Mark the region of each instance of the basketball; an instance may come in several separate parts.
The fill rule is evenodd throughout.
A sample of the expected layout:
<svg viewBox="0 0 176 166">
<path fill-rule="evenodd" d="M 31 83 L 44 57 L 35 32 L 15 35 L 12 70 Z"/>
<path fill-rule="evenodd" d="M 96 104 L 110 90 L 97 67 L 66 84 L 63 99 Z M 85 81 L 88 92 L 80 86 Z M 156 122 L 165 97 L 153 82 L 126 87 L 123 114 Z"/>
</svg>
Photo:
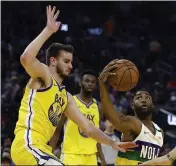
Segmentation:
<svg viewBox="0 0 176 166">
<path fill-rule="evenodd" d="M 137 83 L 139 78 L 139 74 L 138 70 L 136 66 L 133 62 L 132 62 L 128 60 L 122 59 L 117 62 L 117 68 L 111 71 L 111 72 L 116 73 L 116 75 L 110 76 L 108 77 L 108 81 L 109 83 L 115 90 L 120 91 L 128 91 L 135 87 Z"/>
</svg>

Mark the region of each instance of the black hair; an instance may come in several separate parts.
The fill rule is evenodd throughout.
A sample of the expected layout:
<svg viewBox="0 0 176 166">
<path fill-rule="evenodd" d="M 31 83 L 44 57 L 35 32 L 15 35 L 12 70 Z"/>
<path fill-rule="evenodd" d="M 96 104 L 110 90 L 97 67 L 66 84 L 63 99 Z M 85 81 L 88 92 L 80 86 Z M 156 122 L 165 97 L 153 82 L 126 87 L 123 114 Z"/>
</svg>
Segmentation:
<svg viewBox="0 0 176 166">
<path fill-rule="evenodd" d="M 53 45 L 52 43 L 46 51 L 46 64 L 49 65 L 50 63 L 50 58 L 53 57 L 57 57 L 59 55 L 60 51 L 65 51 L 73 54 L 74 50 L 73 46 L 69 45 L 65 45 L 60 43 L 53 43 Z"/>
<path fill-rule="evenodd" d="M 92 70 L 90 69 L 86 69 L 88 70 L 84 70 L 81 74 L 80 77 L 81 81 L 84 76 L 85 74 L 86 76 L 86 74 L 95 76 L 97 78 L 98 77 L 97 73 L 96 73 Z"/>
<path fill-rule="evenodd" d="M 148 92 L 147 89 L 143 88 L 138 90 L 134 93 L 134 95 L 135 97 L 137 93 L 141 91 L 145 91 Z"/>
<path fill-rule="evenodd" d="M 134 93 L 133 98 L 137 95 L 138 92 L 143 91 L 148 92 L 151 97 L 152 97 L 151 92 L 148 90 L 144 88 L 138 90 Z"/>
</svg>

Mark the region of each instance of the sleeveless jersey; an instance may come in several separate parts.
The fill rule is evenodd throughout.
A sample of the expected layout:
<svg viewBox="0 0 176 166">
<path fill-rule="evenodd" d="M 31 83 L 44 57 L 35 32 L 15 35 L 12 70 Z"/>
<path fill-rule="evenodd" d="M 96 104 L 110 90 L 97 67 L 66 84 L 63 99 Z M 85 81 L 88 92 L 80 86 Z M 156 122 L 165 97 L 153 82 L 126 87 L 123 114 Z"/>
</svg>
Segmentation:
<svg viewBox="0 0 176 166">
<path fill-rule="evenodd" d="M 95 154 L 97 151 L 97 143 L 96 141 L 92 139 L 87 137 L 85 134 L 75 123 L 68 119 L 65 125 L 65 130 L 63 143 L 62 148 L 62 153 L 81 154 Z M 77 104 L 80 111 L 81 112 L 85 115 L 88 120 L 97 127 L 99 128 L 99 122 L 100 120 L 98 106 L 97 102 L 94 98 L 91 103 L 87 104 L 83 101 L 77 96 L 73 96 Z"/>
<path fill-rule="evenodd" d="M 33 153 L 34 156 L 37 156 L 34 149 L 37 148 L 44 152 L 48 151 L 50 152 L 52 151 L 51 147 L 47 145 L 48 141 L 50 140 L 54 133 L 61 116 L 66 107 L 68 101 L 67 97 L 67 93 L 65 89 L 65 87 L 60 87 L 59 85 L 54 78 L 52 78 L 52 82 L 50 86 L 44 89 L 30 89 L 27 84 L 23 98 L 21 102 L 21 106 L 20 106 L 18 119 L 15 130 L 15 138 L 13 142 L 13 147 L 17 149 L 23 148 L 25 147 L 28 151 Z"/>
<path fill-rule="evenodd" d="M 132 142 L 134 142 L 140 146 L 136 148 L 135 148 L 133 152 L 127 152 L 125 153 L 119 152 L 115 162 L 116 165 L 138 165 L 138 164 L 152 159 L 158 157 L 160 150 L 160 149 L 163 145 L 163 136 L 161 130 L 158 126 L 158 125 L 153 122 L 153 124 L 155 128 L 155 135 L 143 124 L 142 123 L 142 128 L 140 133 L 137 138 Z"/>
</svg>

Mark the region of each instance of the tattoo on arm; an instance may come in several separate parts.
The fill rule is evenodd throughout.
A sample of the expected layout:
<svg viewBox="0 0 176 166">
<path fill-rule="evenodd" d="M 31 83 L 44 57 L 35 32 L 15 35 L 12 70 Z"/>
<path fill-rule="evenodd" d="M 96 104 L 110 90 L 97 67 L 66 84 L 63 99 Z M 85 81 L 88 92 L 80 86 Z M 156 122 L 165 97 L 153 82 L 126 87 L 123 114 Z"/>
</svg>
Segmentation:
<svg viewBox="0 0 176 166">
<path fill-rule="evenodd" d="M 127 121 L 127 119 L 125 115 L 120 115 L 119 118 L 120 123 L 126 123 Z"/>
</svg>

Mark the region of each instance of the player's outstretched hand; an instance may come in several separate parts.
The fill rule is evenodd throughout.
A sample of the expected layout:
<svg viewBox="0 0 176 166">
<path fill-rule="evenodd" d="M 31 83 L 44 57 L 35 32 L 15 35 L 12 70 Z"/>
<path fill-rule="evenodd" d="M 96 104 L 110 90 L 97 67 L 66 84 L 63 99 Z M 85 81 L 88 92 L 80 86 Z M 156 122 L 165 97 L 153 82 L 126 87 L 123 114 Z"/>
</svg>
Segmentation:
<svg viewBox="0 0 176 166">
<path fill-rule="evenodd" d="M 100 73 L 99 77 L 99 81 L 104 83 L 105 82 L 106 82 L 108 77 L 111 75 L 116 75 L 116 73 L 114 73 L 111 71 L 117 67 L 117 63 L 118 59 L 116 59 L 112 61 L 107 65 L 106 65 L 102 72 Z"/>
<path fill-rule="evenodd" d="M 112 148 L 116 150 L 119 150 L 121 152 L 132 151 L 133 147 L 134 148 L 139 146 L 135 143 L 133 142 L 113 142 Z"/>
<path fill-rule="evenodd" d="M 56 13 L 55 10 L 56 12 L 56 8 L 55 5 L 52 9 L 50 5 L 49 4 L 49 7 L 48 5 L 46 10 L 47 18 L 47 28 L 53 33 L 57 32 L 61 24 L 61 22 L 60 21 L 56 21 L 59 15 L 60 11 L 58 9 Z"/>
</svg>

